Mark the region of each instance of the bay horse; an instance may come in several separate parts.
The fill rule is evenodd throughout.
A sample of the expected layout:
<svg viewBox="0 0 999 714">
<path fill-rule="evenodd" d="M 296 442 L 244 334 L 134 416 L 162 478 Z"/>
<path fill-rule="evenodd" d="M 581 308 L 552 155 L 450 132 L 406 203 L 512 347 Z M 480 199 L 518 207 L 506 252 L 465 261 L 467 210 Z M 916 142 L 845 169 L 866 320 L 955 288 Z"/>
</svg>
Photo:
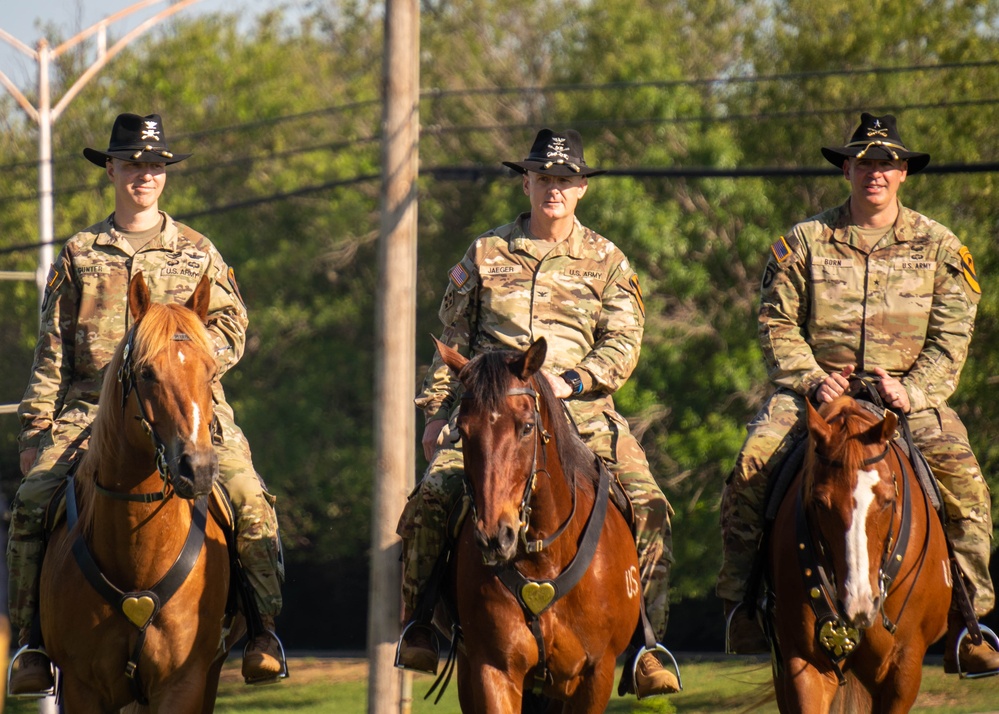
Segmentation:
<svg viewBox="0 0 999 714">
<path fill-rule="evenodd" d="M 607 508 L 608 473 L 577 434 L 541 371 L 547 347 L 542 337 L 524 352 L 498 351 L 481 354 L 470 360 L 437 341 L 438 351 L 464 387 L 457 423 L 463 447 L 466 488 L 471 496 L 471 511 L 461 527 L 450 572 L 450 596 L 455 603 L 462 636 L 457 652 L 459 701 L 463 712 L 506 714 L 526 710 L 525 695 L 540 694 L 543 701 L 564 702 L 557 710 L 576 713 L 604 712 L 612 692 L 616 657 L 626 648 L 639 621 L 642 592 L 635 545 L 629 526 L 614 504 Z"/>
<path fill-rule="evenodd" d="M 895 442 L 898 415 L 886 409 L 880 417 L 849 395 L 815 409 L 808 403 L 808 442 L 803 465 L 778 510 L 769 542 L 771 604 L 770 618 L 774 636 L 774 683 L 780 712 L 826 714 L 834 705 L 838 711 L 896 714 L 910 711 L 920 688 L 923 660 L 929 646 L 945 634 L 953 581 L 942 523 L 917 477 L 908 454 Z"/>
<path fill-rule="evenodd" d="M 213 343 L 205 326 L 210 300 L 210 282 L 204 276 L 185 305 L 153 303 L 141 272 L 130 280 L 127 302 L 134 323 L 116 349 L 105 375 L 88 447 L 67 490 L 67 518 L 51 535 L 40 578 L 40 617 L 45 647 L 60 672 L 61 696 L 72 714 L 118 711 L 130 703 L 135 711 L 186 713 L 212 712 L 225 653 L 243 628 L 241 617 L 230 630 L 227 610 L 230 582 L 230 563 L 225 534 L 206 507 L 218 475 L 218 458 L 214 450 L 212 384 L 217 375 Z"/>
</svg>

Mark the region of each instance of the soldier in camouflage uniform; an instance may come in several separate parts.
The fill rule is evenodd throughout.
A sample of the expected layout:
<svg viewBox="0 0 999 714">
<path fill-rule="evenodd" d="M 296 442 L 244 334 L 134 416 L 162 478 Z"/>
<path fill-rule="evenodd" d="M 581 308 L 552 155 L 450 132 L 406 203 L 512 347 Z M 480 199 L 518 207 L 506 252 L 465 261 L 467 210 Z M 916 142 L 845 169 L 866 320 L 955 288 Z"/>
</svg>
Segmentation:
<svg viewBox="0 0 999 714">
<path fill-rule="evenodd" d="M 132 276 L 141 271 L 154 300 L 185 302 L 204 274 L 212 279 L 208 330 L 214 341 L 219 377 L 236 363 L 244 351 L 247 314 L 232 271 L 209 239 L 158 210 L 158 201 L 165 184 L 167 166 L 190 156 L 168 151 L 159 115 L 122 114 L 115 119 L 108 151 L 84 150 L 86 158 L 105 169 L 115 189 L 115 213 L 69 239 L 52 267 L 43 300 L 41 327 L 29 384 L 18 411 L 22 426 L 19 437 L 20 463 L 24 477 L 13 502 L 8 547 L 10 617 L 24 646 L 38 607 L 38 583 L 45 539 L 43 516 L 49 500 L 87 446 L 105 369 L 132 322 L 127 307 L 127 287 Z M 248 682 L 273 680 L 285 671 L 284 653 L 274 633 L 274 618 L 281 610 L 283 570 L 274 502 L 252 465 L 249 444 L 235 421 L 219 380 L 214 381 L 213 392 L 222 443 L 218 445 L 219 475 L 235 506 L 238 551 L 263 620 L 266 631 L 252 640 L 244 656 L 243 673 Z M 23 695 L 42 692 L 53 685 L 48 659 L 42 652 L 23 652 L 9 684 L 12 693 Z"/>
<path fill-rule="evenodd" d="M 479 237 L 452 270 L 439 315 L 445 327 L 440 340 L 470 357 L 493 350 L 526 348 L 541 336 L 549 344 L 545 374 L 558 397 L 563 398 L 583 440 L 605 461 L 627 490 L 636 511 L 635 531 L 647 610 L 658 640 L 663 638 L 667 623 L 671 545 L 670 506 L 650 472 L 643 449 L 615 409 L 612 395 L 625 382 L 637 364 L 644 328 L 644 305 L 637 275 L 622 252 L 608 240 L 578 223 L 574 208 L 587 189 L 587 177 L 603 172 L 585 166 L 579 133 L 541 130 L 525 162 L 503 162 L 523 175 L 523 189 L 530 199 L 532 211 Z M 416 403 L 424 411 L 427 423 L 422 442 L 430 467 L 403 512 L 397 531 L 403 539 L 405 619 L 412 618 L 419 594 L 445 544 L 447 515 L 462 493 L 463 460 L 454 425 L 461 384 L 436 355 Z M 408 628 L 399 651 L 399 665 L 425 671 L 436 671 L 438 650 L 427 626 Z M 639 661 L 638 688 L 640 695 L 678 691 L 677 679 L 649 652 Z"/>
<path fill-rule="evenodd" d="M 731 651 L 744 653 L 769 649 L 755 620 L 731 616 L 743 599 L 761 534 L 767 478 L 804 431 L 807 398 L 826 403 L 843 394 L 853 371 L 875 374 L 885 403 L 906 413 L 915 443 L 928 460 L 940 485 L 948 517 L 946 530 L 969 584 L 977 615 L 988 613 L 995 603 L 988 567 L 992 529 L 990 495 L 962 422 L 946 401 L 955 390 L 968 351 L 981 292 L 970 252 L 948 228 L 900 204 L 896 192 L 905 178 L 927 166 L 929 154 L 908 151 L 899 137 L 894 117 L 866 114 L 846 147 L 823 147 L 824 157 L 843 170 L 852 190 L 847 202 L 800 223 L 774 243 L 762 282 L 759 334 L 768 372 L 776 391 L 748 426 L 748 435 L 724 490 L 722 502 L 723 561 L 716 592 L 725 602 Z M 975 648 L 966 639 L 960 652 L 963 672 L 982 672 L 999 668 L 999 655 L 986 643 Z M 954 612 L 951 619 L 945 668 L 955 672 L 953 652 L 961 622 Z"/>
</svg>

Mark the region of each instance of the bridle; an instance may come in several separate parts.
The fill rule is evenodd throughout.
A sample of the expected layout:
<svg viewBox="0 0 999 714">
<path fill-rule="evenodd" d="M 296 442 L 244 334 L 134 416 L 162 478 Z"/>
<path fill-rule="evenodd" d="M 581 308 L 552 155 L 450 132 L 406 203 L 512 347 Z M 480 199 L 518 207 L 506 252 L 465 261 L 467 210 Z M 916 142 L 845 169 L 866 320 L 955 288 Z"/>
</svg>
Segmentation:
<svg viewBox="0 0 999 714">
<path fill-rule="evenodd" d="M 550 475 L 547 469 L 547 454 L 544 448 L 551 440 L 551 434 L 543 427 L 540 412 L 540 394 L 533 386 L 510 388 L 505 396 L 530 396 L 534 402 L 534 416 L 536 425 L 531 474 L 526 480 L 519 511 L 519 536 L 528 554 L 540 553 L 551 546 L 565 531 L 575 517 L 577 502 L 577 496 L 575 480 L 566 474 L 566 482 L 571 494 L 571 509 L 569 514 L 554 533 L 546 538 L 531 540 L 528 536 L 532 511 L 530 503 L 539 474 Z M 472 518 L 477 521 L 474 486 L 463 469 L 464 486 L 469 496 Z M 471 399 L 471 395 L 466 392 L 461 399 Z"/>
<path fill-rule="evenodd" d="M 594 557 L 608 510 L 611 477 L 604 463 L 595 455 L 599 478 L 594 495 L 593 508 L 579 538 L 577 551 L 571 560 L 554 579 L 537 579 L 525 577 L 512 561 L 493 567 L 496 577 L 516 599 L 523 611 L 537 646 L 538 662 L 534 668 L 533 690 L 539 694 L 552 677 L 547 665 L 547 656 L 540 616 L 566 594 L 573 589 L 587 571 Z M 528 396 L 534 399 L 534 417 L 537 425 L 531 474 L 526 483 L 520 511 L 520 537 L 529 555 L 540 553 L 551 546 L 564 532 L 576 516 L 577 496 L 574 474 L 564 474 L 572 496 L 572 507 L 569 515 L 551 536 L 533 541 L 528 538 L 531 510 L 530 499 L 539 474 L 550 475 L 546 467 L 546 446 L 552 437 L 542 425 L 540 409 L 540 395 L 532 378 L 533 386 L 517 387 L 508 390 L 506 396 Z M 471 481 L 464 474 L 465 486 L 471 502 L 473 522 L 477 520 Z"/>
<path fill-rule="evenodd" d="M 150 437 L 154 447 L 154 463 L 163 483 L 162 491 L 136 494 L 112 491 L 103 487 L 95 479 L 94 484 L 98 493 L 111 499 L 147 503 L 165 499 L 169 489 L 177 490 L 174 476 L 170 468 L 166 452 L 167 448 L 165 443 L 156 431 L 150 419 L 139 390 L 134 368 L 134 343 L 138 327 L 138 322 L 130 330 L 123 350 L 121 363 L 117 372 L 117 379 L 121 387 L 121 408 L 124 415 L 129 395 L 135 393 L 139 413 L 136 417 L 145 433 Z M 213 414 L 212 422 L 210 427 L 214 444 L 218 442 L 221 430 L 217 415 Z M 173 335 L 173 341 L 191 341 L 191 337 L 185 333 L 178 332 Z"/>
<path fill-rule="evenodd" d="M 863 630 L 849 625 L 842 614 L 842 609 L 835 596 L 836 590 L 819 553 L 827 550 L 822 541 L 817 549 L 803 502 L 802 489 L 798 490 L 795 506 L 796 535 L 799 567 L 815 618 L 816 640 L 830 659 L 840 684 L 844 684 L 845 680 L 840 663 L 857 648 L 863 636 Z M 898 446 L 889 439 L 883 451 L 862 461 L 862 466 L 870 467 L 884 460 L 893 448 L 901 472 L 901 477 L 891 470 L 896 497 L 901 489 L 902 505 L 896 540 L 896 509 L 893 508 L 879 568 L 880 611 L 884 628 L 893 635 L 898 624 L 890 619 L 884 609 L 890 587 L 900 571 L 908 546 L 911 527 L 912 508 L 908 474 Z M 817 460 L 830 468 L 844 468 L 844 462 L 814 451 Z M 900 619 L 912 593 L 911 588 L 902 603 L 896 621 Z M 929 538 L 928 531 L 919 564 L 921 571 Z M 927 519 L 930 515 L 928 503 L 925 499 Z"/>
</svg>

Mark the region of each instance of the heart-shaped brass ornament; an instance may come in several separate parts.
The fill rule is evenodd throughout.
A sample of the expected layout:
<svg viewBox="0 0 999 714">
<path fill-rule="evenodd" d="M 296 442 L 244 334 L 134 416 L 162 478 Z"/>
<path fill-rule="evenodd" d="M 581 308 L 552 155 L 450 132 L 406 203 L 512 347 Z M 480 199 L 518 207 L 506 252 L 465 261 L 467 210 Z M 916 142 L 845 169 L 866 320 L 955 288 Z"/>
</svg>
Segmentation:
<svg viewBox="0 0 999 714">
<path fill-rule="evenodd" d="M 124 615 L 134 624 L 141 629 L 146 626 L 155 612 L 155 604 L 152 598 L 148 596 L 142 596 L 140 597 L 128 597 L 123 600 L 121 604 L 121 609 Z"/>
<path fill-rule="evenodd" d="M 553 600 L 555 596 L 555 588 L 551 583 L 547 582 L 542 583 L 528 582 L 521 588 L 521 596 L 525 604 L 531 612 L 536 615 L 543 611 Z"/>
</svg>

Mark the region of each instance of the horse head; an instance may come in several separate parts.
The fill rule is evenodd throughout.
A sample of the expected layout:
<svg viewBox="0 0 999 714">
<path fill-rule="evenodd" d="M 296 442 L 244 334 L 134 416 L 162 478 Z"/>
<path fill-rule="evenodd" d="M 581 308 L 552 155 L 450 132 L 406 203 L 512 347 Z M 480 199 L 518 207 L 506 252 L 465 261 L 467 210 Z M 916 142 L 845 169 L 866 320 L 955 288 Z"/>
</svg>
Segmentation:
<svg viewBox="0 0 999 714">
<path fill-rule="evenodd" d="M 546 379 L 537 376 L 546 356 L 546 341 L 541 337 L 524 352 L 502 351 L 486 353 L 469 360 L 438 341 L 437 348 L 444 362 L 458 376 L 464 388 L 458 415 L 457 427 L 462 441 L 466 486 L 471 495 L 475 539 L 486 563 L 492 565 L 508 562 L 516 556 L 518 549 L 518 535 L 527 531 L 531 509 L 529 504 L 539 471 L 539 462 L 544 460 L 548 435 L 542 422 L 542 412 L 553 397 Z"/>
<path fill-rule="evenodd" d="M 897 416 L 888 410 L 880 419 L 850 397 L 842 397 L 815 410 L 809 402 L 807 423 L 810 440 L 805 469 L 806 477 L 804 504 L 818 548 L 832 562 L 836 594 L 844 617 L 856 628 L 867 628 L 873 624 L 881 606 L 880 573 L 892 530 L 897 493 L 896 477 L 886 458 L 897 424 Z"/>
<path fill-rule="evenodd" d="M 178 496 L 190 499 L 209 493 L 218 475 L 218 460 L 213 441 L 213 432 L 216 427 L 212 391 L 217 372 L 212 341 L 206 327 L 211 285 L 206 275 L 202 277 L 193 293 L 184 305 L 153 303 L 142 274 L 138 273 L 129 281 L 128 306 L 134 323 L 117 354 L 117 382 L 124 419 L 130 429 L 141 428 L 144 434 L 132 434 L 133 443 L 144 443 L 150 449 L 161 477 L 171 485 Z"/>
</svg>

